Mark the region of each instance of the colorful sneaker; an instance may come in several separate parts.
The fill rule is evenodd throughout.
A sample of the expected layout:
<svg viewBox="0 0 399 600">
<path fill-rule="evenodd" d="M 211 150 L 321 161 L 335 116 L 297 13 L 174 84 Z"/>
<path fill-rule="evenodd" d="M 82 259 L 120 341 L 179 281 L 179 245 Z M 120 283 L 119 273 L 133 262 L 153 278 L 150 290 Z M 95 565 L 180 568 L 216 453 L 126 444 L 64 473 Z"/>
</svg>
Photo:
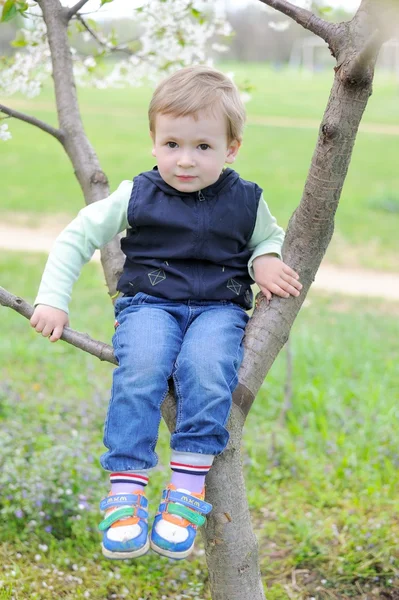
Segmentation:
<svg viewBox="0 0 399 600">
<path fill-rule="evenodd" d="M 185 490 L 178 489 L 170 483 L 163 492 L 162 500 L 153 524 L 150 543 L 153 550 L 159 554 L 177 560 L 186 558 L 192 552 L 198 527 L 204 524 L 206 520 L 205 515 L 212 511 L 212 505 L 204 501 L 205 489 L 201 494 L 191 493 Z"/>
<path fill-rule="evenodd" d="M 99 530 L 103 532 L 102 552 L 105 557 L 112 559 L 124 559 L 135 558 L 145 554 L 149 550 L 148 527 L 148 502 L 143 490 L 135 490 L 135 494 L 109 494 L 100 504 L 100 509 L 105 512 L 105 517 L 99 526 Z"/>
</svg>

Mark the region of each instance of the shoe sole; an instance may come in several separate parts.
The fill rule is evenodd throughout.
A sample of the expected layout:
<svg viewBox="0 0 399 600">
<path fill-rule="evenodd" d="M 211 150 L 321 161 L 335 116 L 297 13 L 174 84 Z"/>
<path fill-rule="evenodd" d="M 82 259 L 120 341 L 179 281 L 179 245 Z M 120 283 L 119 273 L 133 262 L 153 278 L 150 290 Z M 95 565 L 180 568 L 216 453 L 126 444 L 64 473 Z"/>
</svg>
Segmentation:
<svg viewBox="0 0 399 600">
<path fill-rule="evenodd" d="M 164 549 L 158 546 L 151 540 L 150 545 L 152 550 L 161 555 L 171 559 L 180 560 L 186 558 L 192 553 L 194 547 L 194 543 L 188 550 L 180 552 L 175 552 Z"/>
<path fill-rule="evenodd" d="M 102 554 L 107 558 L 113 560 L 121 560 L 135 558 L 139 557 L 147 553 L 150 547 L 149 539 L 148 538 L 145 545 L 137 550 L 125 552 L 113 552 L 105 548 L 102 543 Z"/>
</svg>

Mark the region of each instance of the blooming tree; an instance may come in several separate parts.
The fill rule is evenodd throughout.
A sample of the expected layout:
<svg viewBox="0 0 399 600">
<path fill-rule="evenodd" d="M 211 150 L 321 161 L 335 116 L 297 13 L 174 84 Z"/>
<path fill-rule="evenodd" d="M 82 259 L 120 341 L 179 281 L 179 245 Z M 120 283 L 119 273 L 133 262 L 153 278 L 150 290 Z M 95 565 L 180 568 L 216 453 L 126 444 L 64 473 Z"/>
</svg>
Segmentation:
<svg viewBox="0 0 399 600">
<path fill-rule="evenodd" d="M 77 85 L 89 85 L 99 88 L 131 86 L 139 86 L 145 81 L 154 83 L 177 68 L 196 63 L 210 64 L 209 47 L 215 52 L 224 52 L 228 47 L 215 40 L 228 38 L 232 31 L 221 8 L 216 12 L 208 0 L 143 0 L 142 5 L 130 10 L 140 30 L 139 40 L 121 41 L 113 28 L 107 34 L 102 30 L 99 20 L 107 7 L 114 0 L 98 0 L 96 10 L 85 15 L 80 11 L 89 0 L 78 2 L 73 8 L 64 7 L 64 16 L 68 21 L 68 32 L 75 35 L 75 40 L 87 48 L 86 52 L 80 52 L 71 44 L 70 49 L 73 65 L 73 75 Z M 13 45 L 17 50 L 2 70 L 0 82 L 0 96 L 10 96 L 17 92 L 32 98 L 40 93 L 43 83 L 52 72 L 51 56 L 47 28 L 40 1 L 0 0 L 2 7 L 1 21 L 8 21 L 20 14 L 25 17 L 23 26 L 19 29 Z M 0 127 L 0 139 L 7 140 L 11 137 L 7 123 L 2 123 Z M 104 59 L 117 52 L 118 58 L 110 69 L 104 68 Z M 18 113 L 1 106 L 0 111 L 9 117 L 22 118 Z"/>
<path fill-rule="evenodd" d="M 203 531 L 212 597 L 216 600 L 264 600 L 264 592 L 260 576 L 257 541 L 252 531 L 241 466 L 240 450 L 242 429 L 247 415 L 264 378 L 287 339 L 292 325 L 305 298 L 333 234 L 335 214 L 350 161 L 359 125 L 372 90 L 375 63 L 382 45 L 392 34 L 399 21 L 399 0 L 362 0 L 356 15 L 348 22 L 330 23 L 303 6 L 284 0 L 259 0 L 265 5 L 281 12 L 324 40 L 336 61 L 332 90 L 320 127 L 318 139 L 301 200 L 290 221 L 283 249 L 284 260 L 300 274 L 303 289 L 300 297 L 287 300 L 276 297 L 269 303 L 258 297 L 257 307 L 246 329 L 244 358 L 239 375 L 240 381 L 234 393 L 230 430 L 230 441 L 226 450 L 215 462 L 207 478 L 207 497 L 213 505 L 213 510 Z M 86 32 L 96 39 L 100 49 L 119 45 L 96 31 L 80 12 L 88 0 L 80 0 L 71 8 L 62 7 L 60 0 L 37 0 L 45 26 L 47 47 L 41 57 L 50 56 L 56 98 L 59 127 L 54 128 L 43 122 L 0 105 L 3 114 L 16 117 L 40 127 L 58 139 L 70 158 L 87 202 L 93 202 L 108 195 L 108 183 L 93 149 L 83 130 L 74 85 L 74 74 L 78 58 L 70 47 L 67 32 L 71 21 L 78 21 Z M 127 68 L 134 79 L 145 74 L 144 62 L 152 79 L 158 71 L 166 72 L 191 60 L 205 60 L 204 49 L 192 22 L 204 26 L 202 9 L 208 5 L 180 0 L 154 0 L 140 10 L 144 17 L 144 40 L 137 51 L 124 44 L 129 54 L 124 69 L 119 68 L 107 79 L 119 85 Z M 102 262 L 110 294 L 114 293 L 121 262 L 120 243 L 116 240 L 102 251 Z M 66 329 L 62 338 L 106 360 L 116 362 L 110 347 Z M 155 58 L 150 49 L 152 35 L 159 35 L 159 44 L 169 32 L 163 31 L 164 21 L 157 18 L 164 9 L 163 17 L 174 32 L 173 49 L 165 45 L 162 59 Z M 14 309 L 29 318 L 33 310 L 27 304 L 0 288 L 0 303 Z M 79 62 L 78 76 L 83 80 L 87 78 L 99 81 L 96 72 L 98 57 Z M 0 0 L 3 4 L 3 16 L 28 12 L 30 4 L 19 0 Z M 173 422 L 174 398 L 169 397 L 165 407 L 165 415 L 169 425 Z M 206 30 L 212 36 L 221 26 L 212 15 Z M 21 77 L 21 85 L 28 86 L 27 75 Z M 182 21 L 184 9 L 190 22 Z M 40 65 L 40 76 L 47 67 Z M 180 13 L 173 14 L 177 6 Z M 228 32 L 222 24 L 222 32 Z"/>
</svg>

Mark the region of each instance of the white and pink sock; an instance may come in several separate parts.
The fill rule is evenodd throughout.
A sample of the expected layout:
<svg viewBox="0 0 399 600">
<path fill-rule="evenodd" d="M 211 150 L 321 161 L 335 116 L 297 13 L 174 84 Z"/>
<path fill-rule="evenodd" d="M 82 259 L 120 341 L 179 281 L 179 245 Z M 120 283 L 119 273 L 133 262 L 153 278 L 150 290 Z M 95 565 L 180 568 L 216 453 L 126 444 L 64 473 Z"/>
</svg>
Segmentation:
<svg viewBox="0 0 399 600">
<path fill-rule="evenodd" d="M 205 483 L 205 478 L 212 465 L 214 459 L 214 455 L 207 455 L 196 453 L 192 453 L 172 451 L 170 466 L 172 473 L 171 482 L 179 491 L 183 491 L 187 493 L 202 493 Z M 185 541 L 188 537 L 188 533 L 185 527 L 177 525 L 168 521 L 162 519 L 157 522 L 156 529 L 157 533 L 172 543 L 177 543 Z"/>
<path fill-rule="evenodd" d="M 149 479 L 148 475 L 148 471 L 133 472 L 129 471 L 130 472 L 114 472 L 110 473 L 111 490 L 112 494 L 131 493 L 138 489 L 144 489 L 147 484 Z"/>
<path fill-rule="evenodd" d="M 110 472 L 111 494 L 133 494 L 138 490 L 144 490 L 149 481 L 148 471 L 130 472 Z M 114 528 L 110 528 L 107 532 L 107 537 L 112 540 L 115 541 L 123 542 L 131 540 L 137 537 L 141 534 L 141 528 L 139 524 L 134 525 L 130 525 Z M 112 514 L 113 510 L 117 510 L 117 508 L 113 508 L 108 514 Z"/>
</svg>

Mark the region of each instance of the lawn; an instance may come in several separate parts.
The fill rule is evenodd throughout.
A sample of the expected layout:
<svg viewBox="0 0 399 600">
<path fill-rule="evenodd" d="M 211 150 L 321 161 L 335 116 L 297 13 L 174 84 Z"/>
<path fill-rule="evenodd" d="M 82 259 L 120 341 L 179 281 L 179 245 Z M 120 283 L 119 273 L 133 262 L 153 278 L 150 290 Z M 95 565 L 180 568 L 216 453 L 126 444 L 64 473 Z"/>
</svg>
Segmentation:
<svg viewBox="0 0 399 600">
<path fill-rule="evenodd" d="M 399 456 L 397 440 L 399 419 L 399 374 L 398 369 L 399 303 L 325 295 L 310 293 L 294 325 L 291 337 L 293 363 L 291 407 L 282 415 L 287 353 L 283 349 L 260 390 L 246 423 L 242 452 L 249 503 L 260 548 L 261 573 L 268 600 L 399 598 Z M 97 527 L 100 517 L 97 504 L 107 491 L 107 478 L 98 464 L 113 368 L 61 342 L 54 345 L 33 332 L 23 317 L 2 308 L 0 344 L 0 519 L 0 600 L 51 599 L 210 600 L 203 547 L 200 541 L 192 558 L 177 564 L 150 554 L 135 562 L 111 563 L 101 557 Z M 333 79 L 330 73 L 317 73 L 312 79 L 286 70 L 274 71 L 263 65 L 224 65 L 236 73 L 236 80 L 254 85 L 245 139 L 236 167 L 243 177 L 256 180 L 263 188 L 273 213 L 284 226 L 299 201 L 316 140 L 317 128 L 286 128 L 259 123 L 266 117 L 320 120 Z M 336 220 L 336 230 L 327 257 L 332 263 L 397 270 L 398 243 L 399 181 L 397 166 L 398 136 L 360 132 Z M 11 125 L 14 139 L 0 145 L 2 220 L 39 227 L 45 221 L 61 228 L 83 205 L 82 196 L 62 147 L 51 137 L 17 121 Z M 85 127 L 114 190 L 118 183 L 153 165 L 145 116 L 150 90 L 143 88 L 132 90 L 79 90 Z M 109 343 L 113 329 L 112 307 L 106 295 L 100 266 L 89 264 L 76 285 L 71 306 L 71 326 Z M 3 253 L 0 259 L 0 285 L 33 302 L 46 258 L 43 254 Z M 364 122 L 399 126 L 398 83 L 379 74 Z M 152 517 L 169 472 L 168 432 L 163 424 L 158 449 L 160 460 L 148 486 Z M 0 101 L 56 125 L 51 89 L 47 89 L 33 101 L 18 97 Z"/>
<path fill-rule="evenodd" d="M 321 119 L 332 82 L 332 72 L 318 73 L 311 77 L 288 70 L 274 71 L 263 65 L 225 64 L 222 68 L 235 72 L 238 83 L 250 82 L 253 87 L 251 100 L 248 104 L 248 123 L 242 148 L 235 166 L 244 178 L 255 180 L 264 188 L 266 200 L 281 224 L 286 227 L 290 216 L 299 202 L 317 137 L 317 128 L 283 127 L 261 124 L 265 117 L 287 117 L 293 119 L 314 119 L 316 123 Z M 344 265 L 356 265 L 388 270 L 396 270 L 399 247 L 397 231 L 399 209 L 397 155 L 398 135 L 360 132 L 355 147 L 352 161 L 336 218 L 336 231 L 327 256 L 327 260 Z M 39 226 L 45 213 L 61 228 L 83 205 L 82 194 L 74 177 L 72 168 L 62 148 L 57 141 L 39 130 L 20 122 L 12 122 L 13 140 L 0 144 L 1 184 L 1 218 L 7 221 L 20 220 L 34 227 Z M 151 91 L 147 87 L 128 90 L 105 90 L 79 89 L 79 95 L 85 128 L 110 181 L 111 189 L 115 189 L 119 182 L 153 166 L 146 117 L 147 106 Z M 399 126 L 399 110 L 397 81 L 379 73 L 363 122 Z M 56 125 L 56 119 L 52 91 L 48 86 L 39 97 L 30 100 L 20 97 L 1 99 L 4 103 Z"/>
<path fill-rule="evenodd" d="M 292 406 L 282 422 L 280 418 L 286 374 L 285 350 L 279 356 L 258 395 L 245 427 L 243 459 L 249 501 L 260 550 L 262 578 L 270 600 L 322 598 L 344 599 L 372 592 L 388 599 L 399 593 L 398 449 L 397 444 L 399 383 L 397 341 L 399 334 L 399 304 L 310 294 L 292 330 L 293 377 Z M 209 600 L 206 566 L 201 542 L 191 560 L 174 563 L 151 554 L 135 562 L 111 563 L 100 557 L 97 528 L 98 502 L 107 490 L 106 478 L 97 461 L 102 451 L 102 425 L 107 406 L 112 367 L 61 342 L 54 345 L 33 332 L 25 319 L 6 308 L 1 313 L 0 418 L 1 422 L 0 495 L 0 542 L 2 599 L 120 599 Z M 109 342 L 113 323 L 111 307 L 103 290 L 103 278 L 98 264 L 87 265 L 75 289 L 71 310 L 72 327 Z M 0 260 L 1 285 L 33 301 L 46 256 L 4 253 Z M 168 433 L 163 425 L 158 449 L 161 463 L 152 478 L 149 491 L 152 517 L 163 485 L 168 479 Z"/>
</svg>

